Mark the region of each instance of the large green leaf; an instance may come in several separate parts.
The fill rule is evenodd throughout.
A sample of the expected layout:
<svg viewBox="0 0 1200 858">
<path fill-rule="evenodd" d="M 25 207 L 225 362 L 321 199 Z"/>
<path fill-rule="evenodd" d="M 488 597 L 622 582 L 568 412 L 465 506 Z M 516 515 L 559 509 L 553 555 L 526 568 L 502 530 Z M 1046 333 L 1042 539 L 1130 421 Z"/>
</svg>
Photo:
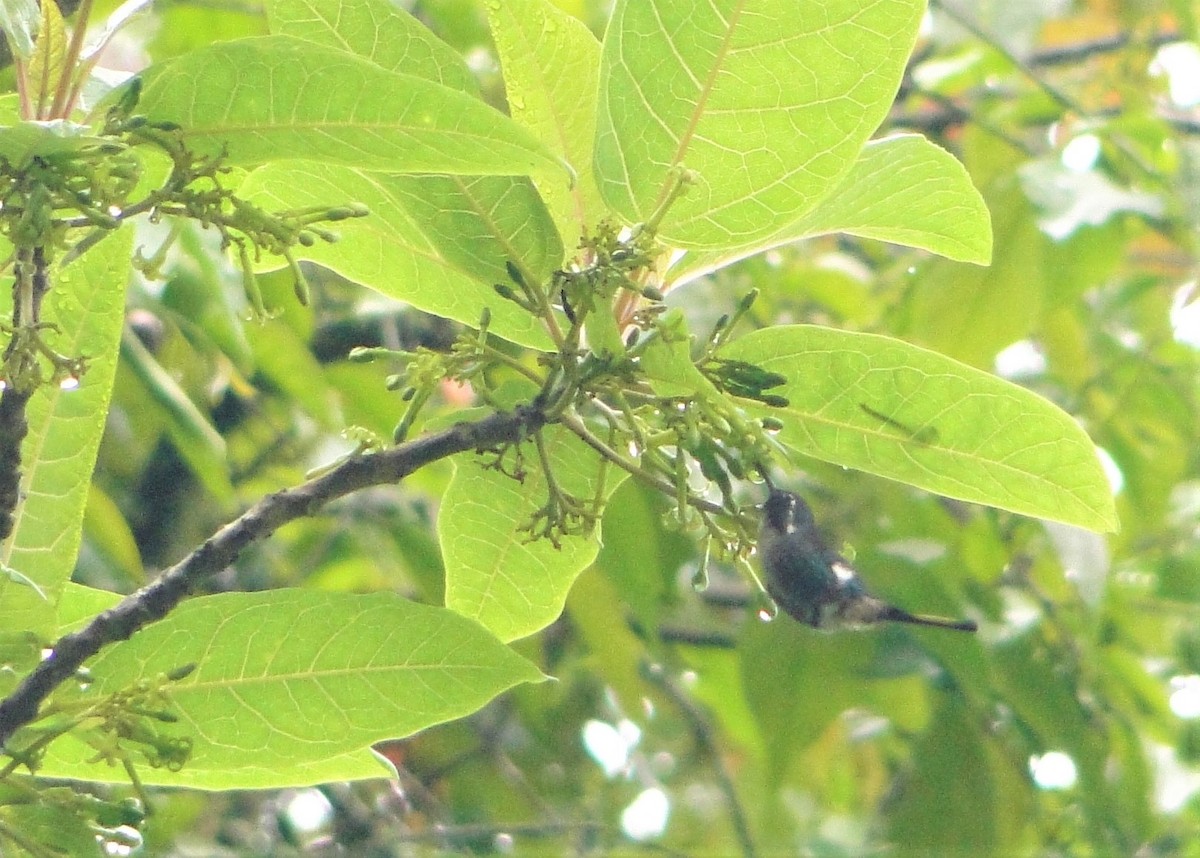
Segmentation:
<svg viewBox="0 0 1200 858">
<path fill-rule="evenodd" d="M 229 593 L 195 598 L 130 639 L 107 648 L 89 665 L 94 679 L 87 695 L 111 693 L 196 662 L 195 673 L 167 688 L 179 723 L 162 731 L 193 739 L 193 756 L 180 772 L 140 767 L 143 782 L 207 789 L 272 788 L 386 775 L 386 769 L 367 751 L 370 743 L 411 733 L 473 712 L 496 695 L 518 683 L 539 681 L 543 674 L 472 621 L 444 608 L 416 604 L 388 592 L 363 595 L 302 590 L 278 590 L 259 593 Z M 73 737 L 52 745 L 41 774 L 116 782 L 126 778 L 121 769 L 83 762 L 95 753 Z M 91 593 L 81 592 L 79 597 L 95 603 Z"/>
<path fill-rule="evenodd" d="M 68 356 L 87 356 L 88 368 L 76 390 L 42 387 L 29 401 L 27 411 L 29 431 L 22 448 L 21 501 L 15 510 L 13 535 L 4 545 L 0 559 L 36 584 L 45 597 L 5 576 L 0 576 L 0 629 L 31 630 L 46 638 L 54 631 L 54 606 L 76 563 L 89 484 L 107 414 L 116 367 L 133 235 L 128 229 L 106 238 L 65 269 L 51 271 L 52 287 L 43 307 L 43 319 L 59 328 L 42 331 L 51 347 Z"/>
<path fill-rule="evenodd" d="M 962 165 L 948 153 L 918 135 L 899 135 L 868 143 L 851 170 L 831 193 L 812 211 L 755 246 L 731 252 L 687 252 L 669 273 L 669 279 L 676 285 L 763 250 L 815 235 L 841 232 L 928 250 L 954 260 L 984 264 L 991 258 L 992 236 L 988 209 Z"/>
<path fill-rule="evenodd" d="M 118 594 L 68 581 L 64 587 L 58 606 L 57 628 L 55 638 L 81 629 L 98 614 L 113 607 L 119 603 L 122 597 Z"/>
<path fill-rule="evenodd" d="M 562 263 L 563 249 L 556 227 L 527 177 L 493 177 L 470 180 L 439 176 L 386 177 L 368 174 L 346 175 L 347 171 L 332 167 L 310 169 L 317 185 L 308 188 L 309 166 L 301 180 L 295 164 L 264 167 L 242 191 L 253 194 L 257 188 L 270 188 L 271 204 L 286 208 L 317 204 L 315 189 L 328 189 L 344 198 L 346 185 L 361 189 L 356 199 L 369 205 L 373 216 L 369 222 L 344 225 L 349 241 L 305 250 L 302 255 L 333 268 L 347 277 L 426 310 L 471 325 L 477 324 L 484 305 L 491 307 L 493 332 L 524 345 L 546 348 L 551 341 L 528 315 L 495 294 L 493 284 L 508 281 L 505 263 L 509 260 L 536 279 L 543 279 Z M 473 94 L 477 88 L 474 79 L 458 55 L 409 15 L 385 0 L 351 0 L 332 14 L 328 4 L 315 4 L 306 0 L 272 0 L 269 9 L 274 30 L 325 45 L 346 49 L 390 71 L 416 75 Z M 568 194 L 567 183 L 557 173 L 542 183 L 549 193 Z"/>
<path fill-rule="evenodd" d="M 763 329 L 731 343 L 720 355 L 755 363 L 788 379 L 785 384 L 772 390 L 790 401 L 785 409 L 746 404 L 755 413 L 772 414 L 785 422 L 779 440 L 806 455 L 904 482 L 944 495 L 1098 530 L 1114 530 L 1117 525 L 1112 493 L 1091 441 L 1071 416 L 1028 390 L 934 352 L 887 337 L 802 325 Z"/>
<path fill-rule="evenodd" d="M 556 172 L 563 183 L 569 181 L 562 167 L 530 134 L 477 98 L 417 76 L 393 73 L 366 59 L 301 39 L 279 35 L 217 43 L 146 72 L 138 110 L 154 121 L 177 123 L 186 146 L 201 154 L 227 154 L 227 163 L 251 166 L 278 159 L 302 159 L 391 172 L 448 172 L 462 174 L 522 175 L 539 170 Z"/>
<path fill-rule="evenodd" d="M 264 166 L 249 176 L 239 192 L 269 208 L 294 208 L 354 200 L 368 205 L 373 216 L 340 224 L 341 239 L 333 244 L 320 242 L 309 248 L 296 248 L 297 255 L 329 267 L 345 277 L 430 312 L 471 325 L 478 324 L 483 306 L 491 307 L 491 331 L 522 345 L 546 349 L 551 341 L 532 315 L 497 295 L 493 284 L 510 282 L 505 263 L 511 261 L 537 281 L 547 277 L 561 262 L 563 250 L 552 221 L 531 183 L 500 177 L 409 176 L 365 172 L 326 164 L 281 163 Z"/>
<path fill-rule="evenodd" d="M 716 0 L 621 0 L 614 10 L 603 48 L 595 162 L 601 192 L 610 206 L 629 221 L 644 221 L 658 209 L 673 172 L 682 167 L 697 173 L 697 183 L 671 207 L 659 231 L 666 242 L 687 248 L 728 249 L 755 245 L 815 207 L 849 169 L 892 103 L 925 6 L 917 0 Z"/>
<path fill-rule="evenodd" d="M 456 461 L 455 475 L 445 493 L 438 519 L 438 533 L 446 565 L 446 606 L 480 622 L 505 642 L 532 634 L 552 622 L 562 610 L 568 592 L 577 575 L 595 559 L 599 548 L 599 524 L 592 536 L 564 536 L 558 549 L 547 539 L 532 540 L 524 528 L 547 499 L 546 483 L 531 441 L 519 450 L 526 460 L 523 482 L 474 460 Z M 560 427 L 543 429 L 558 486 L 589 503 L 595 494 L 600 463 L 598 455 Z M 622 472 L 609 475 L 604 489 L 612 492 L 626 475 Z M 511 452 L 506 466 L 514 466 Z"/>
<path fill-rule="evenodd" d="M 511 0 L 486 6 L 493 36 L 502 65 L 509 107 L 514 120 L 528 128 L 557 155 L 573 167 L 578 177 L 572 187 L 551 181 L 538 184 L 567 246 L 574 247 L 584 230 L 595 225 L 606 214 L 591 169 L 593 152 L 600 45 L 582 22 L 545 0 Z"/>
<path fill-rule="evenodd" d="M 466 93 L 476 94 L 478 88 L 475 79 L 460 56 L 447 44 L 439 39 L 414 17 L 389 0 L 341 0 L 333 4 L 326 0 L 267 0 L 265 5 L 272 33 L 296 37 L 358 55 L 390 71 L 416 75 Z"/>
</svg>

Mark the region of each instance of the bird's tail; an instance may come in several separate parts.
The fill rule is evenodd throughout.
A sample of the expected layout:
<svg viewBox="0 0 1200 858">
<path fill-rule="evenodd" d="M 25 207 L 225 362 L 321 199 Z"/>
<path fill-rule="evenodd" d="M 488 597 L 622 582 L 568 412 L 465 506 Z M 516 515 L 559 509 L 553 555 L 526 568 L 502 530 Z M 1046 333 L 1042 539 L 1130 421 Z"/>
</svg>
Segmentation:
<svg viewBox="0 0 1200 858">
<path fill-rule="evenodd" d="M 973 632 L 977 631 L 978 627 L 975 621 L 967 619 L 960 620 L 924 615 L 916 615 L 895 607 L 890 607 L 882 619 L 897 622 L 941 628 L 958 631 Z"/>
</svg>

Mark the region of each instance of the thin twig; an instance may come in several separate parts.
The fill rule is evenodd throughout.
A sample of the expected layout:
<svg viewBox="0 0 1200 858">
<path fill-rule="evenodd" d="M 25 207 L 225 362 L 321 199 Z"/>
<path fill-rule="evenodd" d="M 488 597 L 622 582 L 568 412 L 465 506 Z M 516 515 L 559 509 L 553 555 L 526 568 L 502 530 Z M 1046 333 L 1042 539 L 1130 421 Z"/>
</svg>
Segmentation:
<svg viewBox="0 0 1200 858">
<path fill-rule="evenodd" d="M 286 523 L 311 514 L 331 501 L 370 486 L 397 482 L 419 468 L 454 454 L 520 440 L 543 425 L 545 419 L 543 411 L 525 405 L 510 413 L 498 413 L 474 422 L 464 423 L 386 451 L 351 457 L 327 472 L 303 484 L 268 495 L 208 539 L 203 544 L 153 582 L 93 619 L 86 628 L 58 639 L 47 656 L 0 705 L 0 746 L 21 727 L 33 721 L 46 698 L 104 646 L 127 638 L 145 626 L 166 616 L 206 578 L 227 567 L 246 546 L 265 538 Z"/>
</svg>

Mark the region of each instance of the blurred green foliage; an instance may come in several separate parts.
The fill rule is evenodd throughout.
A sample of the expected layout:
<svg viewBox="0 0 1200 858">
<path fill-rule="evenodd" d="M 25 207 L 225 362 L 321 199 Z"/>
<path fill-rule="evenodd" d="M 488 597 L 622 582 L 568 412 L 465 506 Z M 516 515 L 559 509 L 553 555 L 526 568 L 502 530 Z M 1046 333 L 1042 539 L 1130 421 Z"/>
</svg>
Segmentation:
<svg viewBox="0 0 1200 858">
<path fill-rule="evenodd" d="M 514 647 L 558 682 L 519 686 L 476 714 L 377 748 L 400 770 L 400 778 L 263 793 L 156 793 L 142 854 L 191 845 L 205 852 L 320 854 L 335 842 L 354 854 L 682 854 L 739 854 L 749 837 L 760 855 L 1198 855 L 1200 614 L 1196 384 L 1200 338 L 1193 308 L 1200 218 L 1200 120 L 1196 104 L 1172 100 L 1169 83 L 1200 77 L 1200 63 L 1171 67 L 1164 45 L 1197 47 L 1196 16 L 1187 2 L 1079 2 L 1054 15 L 1046 3 L 973 4 L 934 2 L 894 105 L 880 132 L 918 130 L 957 155 L 984 196 L 994 225 L 993 262 L 985 268 L 863 238 L 830 235 L 772 249 L 683 286 L 673 297 L 700 331 L 756 286 L 755 325 L 801 322 L 898 337 L 1019 382 L 1070 412 L 1105 453 L 1116 481 L 1120 532 L 1100 535 L 950 500 L 812 459 L 788 480 L 806 493 L 835 543 L 849 542 L 868 584 L 893 603 L 943 613 L 965 605 L 984 622 L 977 639 L 896 628 L 825 637 L 785 620 L 759 622 L 748 581 L 717 563 L 694 589 L 701 548 L 675 531 L 663 499 L 628 480 L 612 497 L 599 559 L 573 586 L 561 619 Z M 403 404 L 384 391 L 391 366 L 344 361 L 352 345 L 446 347 L 453 326 L 306 263 L 314 302 L 297 307 L 286 271 L 259 278 L 272 319 L 245 324 L 240 275 L 203 232 L 185 230 L 160 283 L 131 285 L 129 320 L 140 341 L 213 431 L 197 432 L 123 353 L 89 504 L 75 581 L 125 592 L 192 549 L 242 507 L 347 449 L 339 429 L 352 424 L 389 437 Z M 360 493 L 254 547 L 215 582 L 216 589 L 251 590 L 288 586 L 355 592 L 390 590 L 437 605 L 445 598 L 434 521 L 453 469 L 441 462 L 392 489 Z M 256 4 L 163 4 L 135 24 L 117 47 L 155 61 L 268 28 Z M 489 102 L 505 101 L 483 3 L 441 0 L 413 4 L 414 15 L 464 57 Z M 639 842 L 628 808 L 655 789 L 670 809 L 662 833 Z M 609 3 L 556 3 L 602 36 Z M 461 392 L 446 388 L 436 403 L 448 415 L 462 407 Z M 164 236 L 147 227 L 138 239 L 150 254 Z M 624 749 L 606 771 L 598 748 Z"/>
</svg>

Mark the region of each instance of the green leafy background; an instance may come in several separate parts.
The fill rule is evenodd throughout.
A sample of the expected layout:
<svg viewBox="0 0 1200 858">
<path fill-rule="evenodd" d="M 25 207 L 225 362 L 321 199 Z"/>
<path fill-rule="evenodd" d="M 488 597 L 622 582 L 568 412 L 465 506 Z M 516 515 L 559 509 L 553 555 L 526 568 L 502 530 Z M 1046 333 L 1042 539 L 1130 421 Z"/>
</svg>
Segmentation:
<svg viewBox="0 0 1200 858">
<path fill-rule="evenodd" d="M 747 574 L 715 557 L 702 577 L 703 546 L 676 529 L 666 500 L 627 479 L 592 537 L 554 551 L 517 530 L 543 497 L 536 474 L 521 488 L 467 455 L 339 503 L 246 552 L 202 597 L 92 663 L 93 694 L 196 660 L 201 668 L 170 691 L 196 755 L 179 774 L 138 765 L 143 780 L 217 789 L 369 779 L 332 795 L 333 821 L 319 830 L 351 849 L 490 850 L 508 833 L 520 854 L 559 854 L 582 842 L 630 850 L 622 815 L 647 786 L 662 789 L 671 814 L 654 847 L 691 855 L 744 853 L 738 813 L 760 854 L 1182 854 L 1200 829 L 1192 784 L 1200 735 L 1186 695 L 1200 669 L 1195 511 L 1197 354 L 1185 323 L 1195 265 L 1197 145 L 1149 65 L 1157 47 L 1141 39 L 1060 59 L 1048 51 L 1096 32 L 1197 36 L 1194 10 L 1180 2 L 1050 5 L 933 6 L 922 32 L 923 3 L 617 2 L 421 3 L 418 18 L 386 0 L 269 1 L 265 10 L 156 6 L 144 47 L 154 62 L 138 111 L 188 125 L 188 143 L 215 155 L 227 141 L 241 190 L 266 207 L 368 202 L 372 217 L 337 225 L 343 241 L 304 249 L 315 306 L 296 307 L 279 259 L 259 262 L 271 320 L 246 325 L 239 277 L 204 231 L 185 231 L 160 288 L 135 279 L 128 289 L 129 333 L 115 371 L 129 247 L 109 238 L 63 272 L 53 297 L 90 309 L 65 313 L 63 331 L 93 361 L 82 387 L 33 408 L 87 407 L 88 415 L 31 433 L 31 491 L 7 565 L 50 595 L 0 576 L 4 663 L 25 670 L 39 657 L 39 639 L 80 624 L 197 546 L 234 513 L 346 450 L 345 423 L 389 437 L 404 405 L 384 387 L 396 363 L 350 364 L 342 356 L 360 342 L 446 348 L 454 321 L 473 325 L 486 304 L 502 349 L 549 344 L 495 289 L 510 260 L 535 281 L 572 257 L 579 235 L 611 210 L 622 224 L 650 216 L 677 166 L 696 172 L 696 182 L 667 213 L 661 236 L 679 252 L 663 281 L 691 331 L 703 335 L 753 287 L 761 294 L 722 356 L 759 361 L 785 376 L 786 408 L 743 408 L 782 420 L 779 479 L 808 498 L 831 544 L 852 558 L 872 591 L 910 610 L 972 616 L 983 628 L 975 637 L 900 628 L 821 636 L 784 619 L 759 623 Z M 155 792 L 146 850 L 165 854 L 185 840 L 247 852 L 296 848 L 293 834 L 260 825 L 301 790 L 226 794 Z M 48 755 L 44 773 L 123 781 L 121 770 L 85 762 L 95 751 L 66 740 Z M 627 738 L 625 764 L 606 773 L 584 743 L 599 721 Z M 0 152 L 88 143 L 20 125 L 0 133 Z M 1100 146 L 1085 183 L 1065 173 L 1063 147 L 1090 135 Z M 57 819 L 4 799 L 0 819 L 12 827 L 54 831 Z M 1034 777 L 1049 752 L 1070 758 L 1075 781 L 1058 788 Z M 463 418 L 461 390 L 440 389 L 430 426 Z M 583 497 L 588 451 L 566 450 L 567 478 Z M 396 810 L 379 753 L 395 767 L 413 804 Z M 115 376 L 101 440 L 105 360 Z M 146 227 L 135 242 L 151 253 L 163 236 Z M 54 514 L 59 542 L 31 525 Z M 1155 200 L 1156 220 L 1121 194 Z M 995 39 L 958 26 L 955 9 Z"/>
</svg>

